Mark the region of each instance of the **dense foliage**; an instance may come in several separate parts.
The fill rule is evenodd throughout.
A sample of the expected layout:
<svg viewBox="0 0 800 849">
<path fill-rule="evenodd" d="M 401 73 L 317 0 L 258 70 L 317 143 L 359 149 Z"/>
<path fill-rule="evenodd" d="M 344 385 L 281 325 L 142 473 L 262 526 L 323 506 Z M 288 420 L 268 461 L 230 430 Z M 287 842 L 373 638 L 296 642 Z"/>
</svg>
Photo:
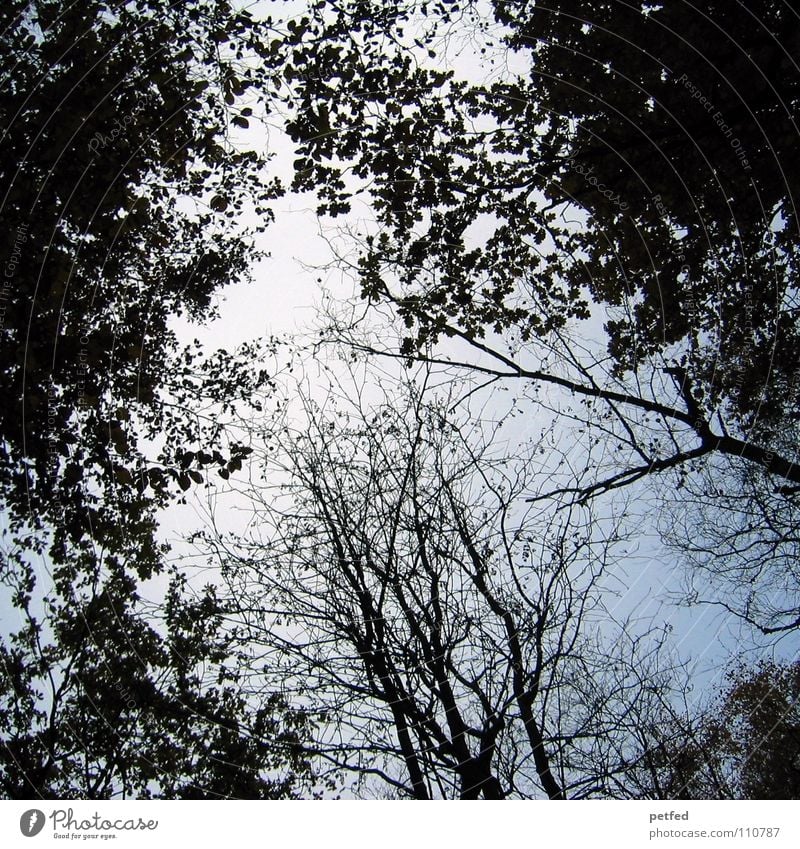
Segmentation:
<svg viewBox="0 0 800 849">
<path fill-rule="evenodd" d="M 0 9 L 2 158 L 0 165 L 3 279 L 0 333 L 0 494 L 3 541 L 0 577 L 16 616 L 5 619 L 0 706 L 0 785 L 9 796 L 289 795 L 305 764 L 296 753 L 300 714 L 283 729 L 283 701 L 269 697 L 253 706 L 241 692 L 231 635 L 214 633 L 222 612 L 211 597 L 174 574 L 165 611 L 149 611 L 140 582 L 164 571 L 165 548 L 157 542 L 156 510 L 174 494 L 204 481 L 206 467 L 227 473 L 241 465 L 246 449 L 220 440 L 217 421 L 185 416 L 188 403 L 222 404 L 266 379 L 261 372 L 234 368 L 224 351 L 207 358 L 193 348 L 182 352 L 169 322 L 181 314 L 197 320 L 213 314 L 213 296 L 223 285 L 246 276 L 252 257 L 251 238 L 233 221 L 248 196 L 273 193 L 261 176 L 264 157 L 235 142 L 230 128 L 247 125 L 247 45 L 254 21 L 222 0 L 175 3 L 148 0 L 129 3 L 12 0 Z M 149 590 L 163 593 L 166 577 Z"/>
</svg>

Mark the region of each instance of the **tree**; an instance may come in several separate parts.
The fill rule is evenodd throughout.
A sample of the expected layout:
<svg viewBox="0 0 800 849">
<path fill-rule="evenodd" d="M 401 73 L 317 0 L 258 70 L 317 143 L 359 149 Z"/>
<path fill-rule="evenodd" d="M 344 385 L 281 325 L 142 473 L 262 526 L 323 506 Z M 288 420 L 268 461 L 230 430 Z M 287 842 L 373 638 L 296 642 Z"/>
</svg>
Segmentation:
<svg viewBox="0 0 800 849">
<path fill-rule="evenodd" d="M 795 167 L 790 164 L 800 79 L 789 57 L 800 19 L 786 4 L 770 0 L 732 9 L 711 0 L 703 5 L 566 1 L 547 4 L 497 3 L 494 17 L 506 27 L 500 46 L 519 53 L 526 70 L 492 85 L 474 84 L 429 66 L 440 61 L 433 49 L 426 66 L 412 48 L 425 36 L 413 5 L 368 13 L 358 1 L 319 9 L 290 27 L 285 39 L 296 73 L 287 74 L 287 97 L 296 119 L 288 127 L 299 147 L 296 185 L 320 188 L 325 210 L 339 215 L 348 196 L 368 182 L 383 234 L 370 242 L 361 264 L 365 294 L 384 299 L 389 270 L 398 286 L 394 296 L 400 312 L 419 328 L 412 347 L 453 327 L 479 339 L 491 330 L 515 329 L 523 343 L 564 327 L 567 320 L 586 318 L 592 302 L 610 309 L 606 326 L 614 373 L 636 372 L 652 354 L 663 354 L 684 372 L 677 375 L 710 421 L 718 406 L 729 427 L 763 438 L 769 423 L 794 410 L 795 314 Z M 433 3 L 428 45 L 458 15 L 460 3 Z M 324 114 L 331 132 L 317 132 L 311 115 Z M 565 212 L 578 214 L 580 227 L 564 224 Z M 318 60 L 319 74 L 302 72 Z M 352 172 L 363 184 L 342 180 Z M 273 63 L 288 54 L 273 51 Z"/>
<path fill-rule="evenodd" d="M 457 420 L 447 414 L 448 401 L 427 389 L 425 377 L 392 391 L 385 374 L 378 400 L 361 375 L 336 382 L 325 400 L 315 402 L 300 386 L 291 393 L 304 399 L 302 420 L 268 427 L 257 455 L 264 464 L 244 491 L 252 501 L 248 538 L 218 532 L 205 537 L 227 577 L 231 598 L 257 651 L 257 672 L 269 690 L 271 675 L 283 681 L 299 704 L 308 704 L 324 717 L 312 749 L 335 770 L 353 774 L 353 792 L 416 798 L 570 798 L 626 796 L 626 773 L 642 754 L 638 723 L 670 695 L 671 671 L 656 628 L 614 621 L 603 608 L 603 587 L 617 541 L 614 527 L 600 540 L 591 512 L 575 508 L 560 517 L 522 509 L 530 458 L 511 459 L 498 453 L 499 434 L 485 434 L 466 415 Z"/>
<path fill-rule="evenodd" d="M 212 471 L 240 467 L 246 450 L 221 436 L 220 410 L 269 379 L 261 369 L 234 365 L 225 351 L 202 357 L 196 345 L 181 350 L 170 322 L 179 315 L 198 320 L 214 315 L 213 296 L 224 284 L 245 278 L 253 254 L 251 235 L 233 222 L 257 184 L 262 199 L 280 191 L 262 177 L 265 158 L 248 149 L 231 131 L 248 126 L 248 89 L 253 77 L 248 45 L 260 28 L 250 15 L 221 0 L 105 2 L 101 0 L 11 0 L 0 9 L 2 158 L 0 165 L 2 292 L 0 299 L 0 484 L 3 604 L 15 609 L 21 625 L 3 632 L 0 785 L 7 796 L 44 797 L 291 795 L 307 771 L 295 744 L 304 729 L 302 713 L 292 712 L 278 693 L 250 700 L 227 656 L 237 648 L 231 634 L 216 633 L 222 613 L 211 594 L 194 602 L 165 563 L 166 547 L 157 540 L 157 510 Z M 159 574 L 174 581 L 160 618 L 142 601 L 142 582 Z M 268 221 L 268 208 L 260 201 L 255 210 Z"/>
<path fill-rule="evenodd" d="M 224 626 L 225 611 L 211 586 L 190 597 L 184 577 L 174 577 L 159 621 L 148 622 L 134 581 L 120 568 L 99 587 L 72 586 L 58 601 L 49 600 L 45 628 L 33 617 L 31 598 L 17 600 L 28 621 L 0 651 L 0 792 L 3 798 L 290 798 L 314 785 L 303 747 L 310 721 L 302 711 L 293 711 L 279 693 L 264 694 L 259 702 L 247 696 L 240 679 L 241 648 Z"/>
<path fill-rule="evenodd" d="M 656 625 L 608 614 L 609 565 L 621 559 L 632 500 L 657 494 L 662 535 L 717 583 L 712 599 L 770 635 L 800 626 L 797 574 L 797 290 L 794 140 L 797 14 L 778 0 L 743 4 L 499 3 L 315 3 L 301 17 L 258 20 L 226 1 L 11 0 L 0 12 L 3 135 L 0 426 L 1 580 L 21 622 L 0 646 L 0 785 L 8 796 L 284 797 L 311 790 L 320 764 L 331 787 L 349 773 L 356 793 L 415 797 L 673 797 L 684 793 L 742 795 L 767 786 L 775 755 L 763 760 L 751 742 L 790 701 L 769 702 L 766 682 L 740 681 L 724 702 L 737 731 L 697 722 L 675 706 L 674 665 Z M 263 359 L 282 349 L 270 338 L 232 353 L 177 346 L 172 318 L 208 319 L 223 284 L 245 278 L 254 250 L 237 217 L 247 206 L 265 223 L 282 188 L 239 132 L 275 102 L 297 147 L 294 190 L 317 192 L 320 215 L 345 216 L 355 197 L 372 205 L 350 234 L 356 253 L 336 260 L 354 274 L 366 311 L 341 304 L 326 331 L 356 364 L 362 356 L 420 371 L 375 403 L 341 385 L 316 404 L 304 385 L 302 420 L 238 418 L 277 386 Z M 190 588 L 182 565 L 167 570 L 157 511 L 216 473 L 235 492 L 247 457 L 252 536 L 207 534 L 230 591 Z M 514 458 L 490 409 L 508 384 L 518 387 L 512 413 L 530 416 L 530 438 Z M 460 77 L 449 66 L 459 37 L 477 37 L 487 64 Z M 364 328 L 375 314 L 388 315 L 389 333 Z"/>
<path fill-rule="evenodd" d="M 261 176 L 264 158 L 233 143 L 229 128 L 251 110 L 244 104 L 247 43 L 255 25 L 247 12 L 236 12 L 223 0 L 170 4 L 157 0 L 127 3 L 14 0 L 2 12 L 4 86 L 0 112 L 3 129 L 2 194 L 4 279 L 3 310 L 2 496 L 16 526 L 50 526 L 59 542 L 49 553 L 57 562 L 64 545 L 111 536 L 122 511 L 144 509 L 133 483 L 143 475 L 137 441 L 167 433 L 176 447 L 191 441 L 183 416 L 170 416 L 166 402 L 186 394 L 186 360 L 181 358 L 169 318 L 185 313 L 196 319 L 213 314 L 212 295 L 224 284 L 246 276 L 251 241 L 230 222 L 256 184 L 269 196 Z M 162 458 L 167 472 L 175 465 L 169 453 Z"/>
<path fill-rule="evenodd" d="M 374 218 L 353 235 L 356 257 L 345 262 L 369 304 L 389 306 L 407 327 L 400 345 L 363 343 L 347 321 L 335 324 L 333 334 L 381 355 L 458 365 L 490 382 L 525 385 L 535 404 L 583 430 L 586 473 L 531 496 L 586 501 L 647 482 L 666 495 L 713 478 L 715 491 L 736 498 L 746 478 L 774 503 L 775 537 L 793 536 L 800 470 L 792 422 L 797 418 L 796 167 L 791 156 L 800 79 L 791 57 L 799 18 L 787 4 L 770 0 L 744 5 L 562 2 L 546 4 L 497 3 L 485 17 L 476 5 L 445 2 L 368 9 L 363 3 L 321 4 L 289 27 L 264 60 L 284 73 L 283 96 L 293 117 L 287 126 L 298 147 L 295 188 L 318 190 L 321 214 L 342 215 L 355 198 L 368 198 Z M 487 81 L 455 76 L 447 49 L 467 27 L 482 33 Z M 796 584 L 780 573 L 775 581 L 791 586 L 782 616 L 756 618 L 763 630 L 791 628 L 798 619 Z M 747 534 L 748 521 L 731 534 Z"/>
<path fill-rule="evenodd" d="M 670 737 L 665 735 L 660 749 L 653 749 L 648 760 L 648 777 L 661 798 L 796 799 L 800 793 L 800 723 L 798 719 L 798 701 L 800 697 L 800 682 L 798 664 L 766 661 L 753 666 L 738 664 L 729 669 L 725 683 L 703 713 L 694 720 L 692 734 L 678 733 Z"/>
</svg>

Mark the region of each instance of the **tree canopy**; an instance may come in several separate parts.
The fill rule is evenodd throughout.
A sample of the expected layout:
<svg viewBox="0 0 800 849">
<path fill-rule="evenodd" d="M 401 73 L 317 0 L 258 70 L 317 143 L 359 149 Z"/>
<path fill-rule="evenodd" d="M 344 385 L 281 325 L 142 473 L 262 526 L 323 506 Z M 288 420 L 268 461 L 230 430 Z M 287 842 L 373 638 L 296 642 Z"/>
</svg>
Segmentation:
<svg viewBox="0 0 800 849">
<path fill-rule="evenodd" d="M 690 731 L 667 737 L 649 753 L 647 775 L 654 795 L 672 798 L 771 799 L 798 798 L 800 776 L 800 727 L 798 723 L 798 664 L 763 661 L 753 666 L 738 664 L 730 668 L 719 691 Z"/>
<path fill-rule="evenodd" d="M 263 191 L 260 172 L 264 156 L 232 144 L 229 126 L 241 117 L 247 82 L 238 76 L 252 23 L 247 13 L 236 13 L 226 2 L 166 3 L 49 2 L 5 4 L 2 14 L 3 62 L 3 255 L 6 259 L 3 295 L 3 415 L 2 493 L 16 520 L 30 526 L 48 522 L 60 543 L 49 552 L 57 562 L 66 545 L 90 536 L 99 542 L 111 536 L 137 492 L 127 485 L 143 474 L 136 441 L 166 432 L 181 443 L 188 437 L 164 406 L 185 377 L 169 319 L 182 313 L 199 318 L 212 311 L 212 296 L 223 285 L 247 275 L 250 242 L 230 220 L 256 185 Z M 143 551 L 139 566 L 145 571 L 151 558 Z"/>
<path fill-rule="evenodd" d="M 227 634 L 214 635 L 220 610 L 212 597 L 175 574 L 161 616 L 146 605 L 141 582 L 166 571 L 166 548 L 158 541 L 156 511 L 176 493 L 205 480 L 199 469 L 242 465 L 243 448 L 218 441 L 218 423 L 185 415 L 187 400 L 224 403 L 265 378 L 259 371 L 244 378 L 223 351 L 209 359 L 179 345 L 170 323 L 179 314 L 198 320 L 214 314 L 213 296 L 224 285 L 248 275 L 253 240 L 234 220 L 248 197 L 273 193 L 261 176 L 265 156 L 234 142 L 231 126 L 247 126 L 247 44 L 253 33 L 253 19 L 225 2 L 78 2 L 14 0 L 0 9 L 2 160 L 0 166 L 3 268 L 0 383 L 0 498 L 3 507 L 1 579 L 18 619 L 3 632 L 0 784 L 10 797 L 289 795 L 307 768 L 296 747 L 303 716 L 285 714 L 282 699 L 264 696 L 262 706 L 246 702 L 231 662 L 236 645 Z"/>
<path fill-rule="evenodd" d="M 428 393 L 427 375 L 364 403 L 359 391 L 362 375 L 359 369 L 318 402 L 303 383 L 290 391 L 303 399 L 304 416 L 296 423 L 279 421 L 268 432 L 254 426 L 258 473 L 246 488 L 252 502 L 252 532 L 233 539 L 208 532 L 209 549 L 216 554 L 261 662 L 252 671 L 266 684 L 275 676 L 321 717 L 313 748 L 366 794 L 382 792 L 381 782 L 401 798 L 628 798 L 627 773 L 649 753 L 650 738 L 640 730 L 680 685 L 679 670 L 660 649 L 665 633 L 609 614 L 603 602 L 623 541 L 619 528 L 604 529 L 587 508 L 552 517 L 531 506 L 521 512 L 516 504 L 528 481 L 530 458 L 503 456 L 495 438 L 477 435 L 468 416 L 448 416 L 446 399 Z"/>
<path fill-rule="evenodd" d="M 288 128 L 299 147 L 295 186 L 319 189 L 322 213 L 344 214 L 358 193 L 368 192 L 380 229 L 365 238 L 359 267 L 364 296 L 393 302 L 411 330 L 403 349 L 410 354 L 443 335 L 463 334 L 472 341 L 505 331 L 517 350 L 535 339 L 550 344 L 574 321 L 602 317 L 610 375 L 646 377 L 655 367 L 679 386 L 677 420 L 691 427 L 707 449 L 742 455 L 797 484 L 793 457 L 767 456 L 780 425 L 796 416 L 796 166 L 791 165 L 799 82 L 790 48 L 797 36 L 797 15 L 783 2 L 722 5 L 592 3 L 568 0 L 548 4 L 498 3 L 488 24 L 501 25 L 498 45 L 524 69 L 481 84 L 457 76 L 445 64 L 451 53 L 434 48 L 481 23 L 476 6 L 446 2 L 366 10 L 359 2 L 319 8 L 289 27 L 280 50 L 274 43 L 269 59 L 282 71 L 293 118 Z"/>
<path fill-rule="evenodd" d="M 0 258 L 0 584 L 14 621 L 0 632 L 0 793 L 15 798 L 283 798 L 332 793 L 409 798 L 775 798 L 796 793 L 796 663 L 753 662 L 753 652 L 791 648 L 800 632 L 798 302 L 797 132 L 800 17 L 789 3 L 458 0 L 243 5 L 229 0 L 8 0 L 0 11 Z M 306 336 L 251 338 L 232 351 L 202 341 L 227 287 L 251 279 L 279 204 L 289 211 L 311 202 L 330 253 L 315 273 L 325 305 Z M 681 604 L 714 608 L 751 651 L 715 694 L 689 699 L 693 673 L 648 582 L 658 568 L 660 589 L 682 577 Z M 298 228 L 298 241 L 275 246 L 309 264 L 315 254 Z M 328 293 L 326 277 L 354 283 L 349 296 Z M 265 302 L 280 303 L 292 280 L 279 280 Z M 201 526 L 187 531 L 181 506 L 192 506 Z M 170 521 L 179 524 L 177 552 L 164 542 Z M 190 344 L 177 322 L 198 331 Z"/>
</svg>

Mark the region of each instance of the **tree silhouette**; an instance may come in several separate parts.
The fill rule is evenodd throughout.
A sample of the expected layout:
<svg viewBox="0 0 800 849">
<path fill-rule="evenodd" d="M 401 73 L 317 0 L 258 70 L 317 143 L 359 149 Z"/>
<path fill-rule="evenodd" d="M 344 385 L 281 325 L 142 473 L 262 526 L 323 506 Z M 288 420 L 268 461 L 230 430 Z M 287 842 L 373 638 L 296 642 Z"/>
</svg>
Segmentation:
<svg viewBox="0 0 800 849">
<path fill-rule="evenodd" d="M 252 23 L 247 13 L 234 13 L 225 2 L 68 3 L 47 1 L 6 3 L 3 10 L 2 203 L 5 273 L 3 303 L 2 495 L 7 506 L 28 525 L 47 523 L 73 545 L 84 536 L 110 535 L 118 519 L 112 507 L 119 493 L 123 502 L 138 496 L 125 490 L 141 473 L 136 440 L 167 431 L 179 445 L 187 440 L 163 407 L 172 380 L 186 364 L 176 360 L 176 340 L 168 325 L 170 317 L 210 315 L 212 294 L 224 284 L 244 277 L 250 257 L 248 240 L 229 225 L 244 196 L 258 181 L 262 157 L 233 145 L 228 137 L 230 121 L 241 113 L 248 82 L 238 76 Z M 101 512 L 94 494 L 108 490 Z"/>
<path fill-rule="evenodd" d="M 364 241 L 359 267 L 364 296 L 393 303 L 411 329 L 404 348 L 409 355 L 442 336 L 461 335 L 476 342 L 494 332 L 506 332 L 521 347 L 538 340 L 550 344 L 571 322 L 586 320 L 602 306 L 609 377 L 668 374 L 678 387 L 673 403 L 657 406 L 638 391 L 623 400 L 666 416 L 673 427 L 689 426 L 700 444 L 691 455 L 674 454 L 673 466 L 712 450 L 743 457 L 796 485 L 800 479 L 793 456 L 781 457 L 770 442 L 776 428 L 796 413 L 796 171 L 791 155 L 796 131 L 793 123 L 800 78 L 789 54 L 798 30 L 798 16 L 784 3 L 767 1 L 723 10 L 719 3 L 651 5 L 565 1 L 546 5 L 497 3 L 495 17 L 508 28 L 500 43 L 527 64 L 524 71 L 492 84 L 473 84 L 432 66 L 439 60 L 419 58 L 419 45 L 434 45 L 443 28 L 452 27 L 462 4 L 425 4 L 434 22 L 426 41 L 412 6 L 368 14 L 360 3 L 338 4 L 296 21 L 267 59 L 277 65 L 291 55 L 285 97 L 295 117 L 288 127 L 299 147 L 295 186 L 319 190 L 322 211 L 340 215 L 358 190 L 369 190 L 381 230 Z M 620 403 L 612 390 L 575 380 L 569 388 Z M 528 370 L 527 378 L 555 381 L 557 373 Z M 328 132 L 319 132 L 312 116 L 324 114 Z"/>
<path fill-rule="evenodd" d="M 798 721 L 798 701 L 800 694 L 797 663 L 761 662 L 755 666 L 739 665 L 731 668 L 717 696 L 695 721 L 691 734 L 686 733 L 687 725 L 671 736 L 665 733 L 667 725 L 662 725 L 663 743 L 648 753 L 645 781 L 659 798 L 796 799 L 800 793 L 800 725 Z"/>
<path fill-rule="evenodd" d="M 209 317 L 219 287 L 244 277 L 252 256 L 251 238 L 233 223 L 246 196 L 271 194 L 260 174 L 264 158 L 232 139 L 231 126 L 247 127 L 248 43 L 256 30 L 251 16 L 221 0 L 105 2 L 101 0 L 11 0 L 0 9 L 0 146 L 0 256 L 3 266 L 0 324 L 0 502 L 3 506 L 0 581 L 20 623 L 3 630 L 0 785 L 7 796 L 288 796 L 307 771 L 295 744 L 304 722 L 278 696 L 249 701 L 236 674 L 226 663 L 236 654 L 235 640 L 219 628 L 220 610 L 210 595 L 196 602 L 177 574 L 165 574 L 165 547 L 157 541 L 156 511 L 178 492 L 203 481 L 206 469 L 240 467 L 247 450 L 220 439 L 216 417 L 186 414 L 201 398 L 217 412 L 267 377 L 250 366 L 235 368 L 225 351 L 203 358 L 196 346 L 181 351 L 170 323 L 176 316 Z M 174 587 L 160 616 L 144 603 L 141 582 L 162 572 Z"/>
<path fill-rule="evenodd" d="M 235 537 L 211 530 L 205 538 L 229 582 L 229 594 L 259 659 L 253 671 L 269 690 L 271 676 L 277 676 L 294 696 L 324 717 L 317 727 L 312 750 L 340 774 L 353 774 L 353 788 L 364 795 L 393 793 L 402 798 L 572 798 L 629 796 L 626 775 L 648 745 L 637 730 L 671 695 L 677 679 L 665 655 L 659 656 L 663 635 L 638 623 L 616 622 L 602 608 L 603 589 L 620 540 L 603 535 L 588 511 L 575 508 L 565 515 L 546 515 L 534 507 L 520 512 L 518 499 L 527 482 L 529 459 L 501 456 L 501 437 L 480 434 L 466 415 L 462 420 L 447 415 L 450 400 L 425 389 L 426 380 L 390 389 L 384 378 L 378 400 L 362 387 L 362 374 L 337 382 L 324 400 L 302 383 L 291 392 L 305 401 L 303 419 L 253 431 L 265 440 L 257 473 L 243 491 L 252 504 L 251 534 Z"/>
<path fill-rule="evenodd" d="M 17 622 L 3 631 L 0 649 L 0 792 L 10 797 L 282 798 L 336 788 L 347 775 L 355 793 L 418 798 L 776 798 L 795 793 L 797 669 L 772 665 L 734 672 L 713 713 L 699 718 L 679 704 L 676 665 L 654 625 L 607 614 L 609 568 L 622 554 L 629 508 L 641 495 L 659 506 L 646 518 L 690 568 L 690 600 L 719 606 L 769 636 L 800 628 L 797 562 L 798 450 L 797 126 L 800 16 L 781 0 L 632 3 L 584 0 L 390 3 L 338 0 L 259 19 L 227 0 L 7 0 L 0 11 L 0 506 L 0 582 Z M 295 387 L 259 417 L 285 363 L 283 343 L 264 338 L 232 352 L 179 344 L 174 319 L 207 320 L 224 285 L 247 278 L 272 201 L 284 192 L 246 132 L 270 108 L 296 147 L 292 191 L 315 193 L 319 216 L 344 221 L 333 264 L 356 279 L 354 303 L 333 303 L 315 353 L 335 357 L 323 371 L 355 376 L 364 360 L 382 369 L 380 382 Z M 253 507 L 248 533 L 201 535 L 222 571 L 202 588 L 160 540 L 158 511 L 218 479 Z M 526 436 L 510 451 L 490 405 L 511 387 L 514 417 L 526 416 Z"/>
<path fill-rule="evenodd" d="M 17 600 L 26 623 L 0 651 L 3 686 L 0 695 L 0 792 L 4 798 L 289 798 L 308 788 L 313 778 L 302 746 L 310 724 L 304 712 L 293 711 L 277 693 L 252 700 L 243 691 L 240 673 L 242 647 L 224 629 L 225 612 L 211 586 L 191 597 L 182 578 L 174 577 L 158 622 L 139 597 L 135 581 L 120 568 L 89 594 L 81 585 L 64 591 L 61 598 L 49 599 L 45 621 L 35 619 L 30 599 Z"/>
</svg>

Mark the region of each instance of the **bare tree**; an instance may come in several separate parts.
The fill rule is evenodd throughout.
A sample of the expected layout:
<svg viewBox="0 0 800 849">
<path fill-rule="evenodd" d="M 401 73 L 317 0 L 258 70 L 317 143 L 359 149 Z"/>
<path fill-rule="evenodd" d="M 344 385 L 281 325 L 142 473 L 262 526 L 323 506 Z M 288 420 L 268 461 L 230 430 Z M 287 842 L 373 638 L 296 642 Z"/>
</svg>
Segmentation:
<svg viewBox="0 0 800 849">
<path fill-rule="evenodd" d="M 274 426 L 262 453 L 263 468 L 248 492 L 253 511 L 249 541 L 230 544 L 222 533 L 212 539 L 243 626 L 256 647 L 257 685 L 274 675 L 299 705 L 306 701 L 327 719 L 315 751 L 335 769 L 355 773 L 357 793 L 391 792 L 412 798 L 572 798 L 627 795 L 625 774 L 641 758 L 640 719 L 669 697 L 670 670 L 657 629 L 631 620 L 617 622 L 610 611 L 607 581 L 623 531 L 616 522 L 599 522 L 587 504 L 549 513 L 525 503 L 534 459 L 502 451 L 502 427 L 450 415 L 454 386 L 438 401 L 425 375 L 371 402 L 362 390 L 343 397 L 341 387 L 318 404 L 305 395 L 303 422 Z"/>
<path fill-rule="evenodd" d="M 687 374 L 656 353 L 637 375 L 619 375 L 591 337 L 591 325 L 560 329 L 544 340 L 517 343 L 509 332 L 478 339 L 450 324 L 444 326 L 448 342 L 410 353 L 400 351 L 404 330 L 395 318 L 401 302 L 387 289 L 383 310 L 331 303 L 322 332 L 323 338 L 359 355 L 380 361 L 413 362 L 438 370 L 472 393 L 476 385 L 500 395 L 504 390 L 516 399 L 516 412 L 531 421 L 529 450 L 543 454 L 549 474 L 529 477 L 526 499 L 546 510 L 594 505 L 597 514 L 635 512 L 638 504 L 649 503 L 648 515 L 641 527 L 658 534 L 669 561 L 686 567 L 684 601 L 716 605 L 766 635 L 780 634 L 800 628 L 800 598 L 797 568 L 798 499 L 797 428 L 788 421 L 755 443 L 742 431 L 736 436 L 726 427 L 721 407 L 698 402 Z M 336 257 L 338 267 L 357 271 L 346 255 Z"/>
</svg>

